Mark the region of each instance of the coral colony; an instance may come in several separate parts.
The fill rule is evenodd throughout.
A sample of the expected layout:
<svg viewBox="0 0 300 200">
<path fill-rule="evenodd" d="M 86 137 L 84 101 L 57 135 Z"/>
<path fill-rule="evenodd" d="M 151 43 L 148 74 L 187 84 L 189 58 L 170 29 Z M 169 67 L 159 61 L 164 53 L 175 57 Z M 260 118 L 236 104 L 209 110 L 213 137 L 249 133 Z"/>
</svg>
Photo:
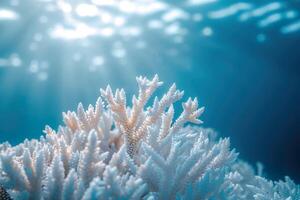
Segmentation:
<svg viewBox="0 0 300 200">
<path fill-rule="evenodd" d="M 94 106 L 90 105 L 86 111 L 81 103 L 76 112 L 62 113 L 65 125 L 60 127 L 57 132 L 47 126 L 44 131 L 46 135 L 37 140 L 26 140 L 21 144 L 14 146 L 4 143 L 0 145 L 0 194 L 1 199 L 33 199 L 56 200 L 132 199 L 163 200 L 169 199 L 232 200 L 244 199 L 249 200 L 300 200 L 300 187 L 286 176 L 285 181 L 273 182 L 264 178 L 259 167 L 258 174 L 246 163 L 239 160 L 235 151 L 230 149 L 229 138 L 217 139 L 213 130 L 185 124 L 202 124 L 199 118 L 204 111 L 204 107 L 198 108 L 198 100 L 189 98 L 186 102 L 182 103 L 183 110 L 177 119 L 173 120 L 175 111 L 172 105 L 183 97 L 183 91 L 177 90 L 174 83 L 161 99 L 155 97 L 152 106 L 145 108 L 154 91 L 163 84 L 156 75 L 152 80 L 142 77 L 137 78 L 139 91 L 137 96 L 132 96 L 132 108 L 127 105 L 124 89 L 117 89 L 114 95 L 109 85 L 105 90 L 101 90 L 101 95 Z"/>
</svg>

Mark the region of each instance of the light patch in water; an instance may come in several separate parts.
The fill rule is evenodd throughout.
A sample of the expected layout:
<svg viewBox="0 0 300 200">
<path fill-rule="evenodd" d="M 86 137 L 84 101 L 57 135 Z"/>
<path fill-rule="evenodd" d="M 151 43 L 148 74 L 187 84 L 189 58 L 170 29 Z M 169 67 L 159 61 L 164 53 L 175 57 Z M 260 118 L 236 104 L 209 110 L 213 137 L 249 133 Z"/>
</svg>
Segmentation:
<svg viewBox="0 0 300 200">
<path fill-rule="evenodd" d="M 141 35 L 142 31 L 142 29 L 136 26 L 129 26 L 127 27 L 123 27 L 125 28 L 121 29 L 120 34 L 123 36 L 127 36 L 136 37 L 140 35 Z"/>
<path fill-rule="evenodd" d="M 126 50 L 123 48 L 116 48 L 112 50 L 112 55 L 117 58 L 124 58 L 126 55 Z"/>
<path fill-rule="evenodd" d="M 76 62 L 78 62 L 82 59 L 82 55 L 79 53 L 75 53 L 73 56 L 73 60 Z"/>
<path fill-rule="evenodd" d="M 22 61 L 18 54 L 14 53 L 10 55 L 9 58 L 0 58 L 0 67 L 20 67 L 22 65 Z"/>
<path fill-rule="evenodd" d="M 176 36 L 174 39 L 174 43 L 179 44 L 183 43 L 184 40 L 182 36 Z"/>
<path fill-rule="evenodd" d="M 60 7 L 59 5 L 52 3 L 54 4 L 50 3 L 52 4 L 46 4 L 45 10 L 48 12 L 55 12 L 59 10 L 61 11 L 65 14 L 70 13 L 72 10 L 72 6 L 70 4 L 66 4 L 65 8 L 64 6 Z"/>
<path fill-rule="evenodd" d="M 110 37 L 114 35 L 115 33 L 114 29 L 110 27 L 105 27 L 107 28 L 104 28 L 100 30 L 99 31 L 100 35 L 104 36 L 105 37 Z"/>
<path fill-rule="evenodd" d="M 297 21 L 292 23 L 288 25 L 283 27 L 281 30 L 282 33 L 284 34 L 293 33 L 299 31 L 300 31 L 300 20 Z"/>
<path fill-rule="evenodd" d="M 95 65 L 91 65 L 90 67 L 89 65 L 89 70 L 90 72 L 94 72 L 98 70 L 99 68 L 99 66 Z"/>
<path fill-rule="evenodd" d="M 289 11 L 282 13 L 275 13 L 270 15 L 263 19 L 258 22 L 258 26 L 262 28 L 266 27 L 277 22 L 281 21 L 285 19 L 290 20 L 296 18 L 298 15 L 299 14 L 295 11 L 289 10 L 291 11 Z"/>
<path fill-rule="evenodd" d="M 115 17 L 113 23 L 115 26 L 119 27 L 124 25 L 126 21 L 124 17 Z"/>
<path fill-rule="evenodd" d="M 188 0 L 187 3 L 187 5 L 192 6 L 197 6 L 213 3 L 218 1 L 216 0 Z"/>
<path fill-rule="evenodd" d="M 79 4 L 76 8 L 76 12 L 78 16 L 85 17 L 93 17 L 98 15 L 99 14 L 99 10 L 98 9 L 95 5 L 89 4 Z"/>
<path fill-rule="evenodd" d="M 266 40 L 266 35 L 264 34 L 259 34 L 256 36 L 256 40 L 260 43 L 267 41 Z"/>
<path fill-rule="evenodd" d="M 288 19 L 293 19 L 297 17 L 298 16 L 298 12 L 291 10 L 289 12 L 288 10 L 285 14 L 285 17 Z"/>
<path fill-rule="evenodd" d="M 203 15 L 199 13 L 197 13 L 192 16 L 193 21 L 198 22 L 202 20 L 203 19 Z"/>
<path fill-rule="evenodd" d="M 213 34 L 213 31 L 211 27 L 206 27 L 202 29 L 202 35 L 209 37 L 210 36 Z"/>
<path fill-rule="evenodd" d="M 38 72 L 37 78 L 38 76 L 38 80 L 42 81 L 46 81 L 48 78 L 48 73 L 46 72 L 40 72 L 39 74 Z"/>
<path fill-rule="evenodd" d="M 46 24 L 48 21 L 48 17 L 46 16 L 42 16 L 39 18 L 39 22 L 42 24 Z"/>
<path fill-rule="evenodd" d="M 10 3 L 11 6 L 18 6 L 19 4 L 19 0 L 11 0 Z"/>
<path fill-rule="evenodd" d="M 41 81 L 46 81 L 48 78 L 48 74 L 46 70 L 48 69 L 49 65 L 50 64 L 46 61 L 31 60 L 30 64 L 28 69 L 30 73 L 35 74 L 36 74 L 38 80 Z"/>
<path fill-rule="evenodd" d="M 136 44 L 136 48 L 138 49 L 142 49 L 146 48 L 147 45 L 145 41 L 141 40 L 142 41 L 137 41 Z"/>
<path fill-rule="evenodd" d="M 37 73 L 39 70 L 39 64 L 37 60 L 32 60 L 30 63 L 29 68 L 29 72 L 32 73 Z"/>
<path fill-rule="evenodd" d="M 121 1 L 119 7 L 120 11 L 121 11 L 125 13 L 132 13 L 136 12 L 137 8 L 137 6 L 134 2 L 128 1 Z"/>
<path fill-rule="evenodd" d="M 183 10 L 181 9 L 173 9 L 169 11 L 162 16 L 162 20 L 166 22 L 170 22 L 182 19 L 184 20 L 189 19 L 189 14 Z"/>
<path fill-rule="evenodd" d="M 57 2 L 57 5 L 60 10 L 64 13 L 70 13 L 72 10 L 72 5 L 61 0 Z M 55 10 L 52 6 L 48 5 L 48 11 L 50 11 L 50 12 Z"/>
<path fill-rule="evenodd" d="M 278 10 L 283 7 L 282 3 L 278 2 L 273 2 L 259 8 L 255 9 L 251 11 L 246 12 L 240 15 L 239 20 L 242 21 L 246 21 L 252 18 L 256 17 L 260 17 L 268 13 Z"/>
<path fill-rule="evenodd" d="M 68 40 L 81 39 L 97 34 L 97 30 L 84 24 L 78 24 L 77 27 L 76 27 L 72 29 L 63 27 L 64 26 L 58 25 L 56 26 L 50 34 L 51 37 L 54 38 L 59 38 Z"/>
<path fill-rule="evenodd" d="M 17 20 L 19 17 L 18 13 L 14 12 L 16 11 L 5 9 L 0 9 L 0 20 Z"/>
<path fill-rule="evenodd" d="M 11 66 L 16 67 L 20 67 L 22 65 L 22 61 L 19 56 L 18 54 L 13 54 L 10 56 L 10 60 Z"/>
<path fill-rule="evenodd" d="M 165 34 L 169 35 L 173 35 L 180 34 L 184 33 L 184 31 L 181 27 L 180 24 L 176 23 L 174 23 L 170 25 L 165 28 Z"/>
<path fill-rule="evenodd" d="M 116 2 L 115 0 L 92 0 L 91 2 L 96 5 L 103 6 L 114 6 Z"/>
<path fill-rule="evenodd" d="M 34 42 L 32 42 L 31 44 L 30 42 L 29 49 L 31 51 L 36 51 L 38 48 L 38 44 Z"/>
<path fill-rule="evenodd" d="M 160 1 L 151 0 L 147 1 L 134 1 L 125 0 L 121 1 L 115 1 L 117 2 L 114 4 L 118 6 L 120 11 L 124 13 L 131 14 L 147 15 L 155 13 L 161 11 L 166 10 L 168 7 L 168 5 Z"/>
<path fill-rule="evenodd" d="M 112 23 L 113 19 L 112 15 L 110 13 L 106 12 L 101 12 L 100 17 L 102 22 L 106 24 L 111 23 Z"/>
<path fill-rule="evenodd" d="M 143 5 L 138 8 L 138 14 L 148 15 L 151 14 L 161 11 L 166 10 L 168 7 L 168 5 L 160 1 L 155 1 L 151 2 L 150 0 L 150 3 Z M 146 0 L 145 2 L 147 2 Z"/>
<path fill-rule="evenodd" d="M 168 6 L 167 4 L 161 1 L 157 0 L 147 0 L 141 1 L 121 0 L 91 0 L 91 2 L 95 5 L 105 7 L 113 7 L 117 8 L 122 12 L 126 13 L 145 14 L 149 14 L 160 11 L 165 10 Z"/>
<path fill-rule="evenodd" d="M 266 27 L 279 21 L 282 19 L 282 14 L 280 13 L 276 13 L 274 14 L 273 14 L 258 22 L 258 26 L 262 28 L 265 27 Z"/>
<path fill-rule="evenodd" d="M 169 49 L 168 49 L 166 53 L 170 56 L 175 57 L 173 56 L 178 56 L 178 50 L 173 48 Z"/>
<path fill-rule="evenodd" d="M 244 10 L 248 10 L 252 8 L 252 5 L 248 3 L 238 3 L 231 5 L 228 7 L 215 11 L 210 12 L 208 16 L 213 19 L 216 19 L 228 17 L 234 15 L 239 12 Z"/>
<path fill-rule="evenodd" d="M 9 65 L 9 61 L 7 59 L 1 58 L 0 59 L 0 67 L 7 67 Z"/>
<path fill-rule="evenodd" d="M 92 63 L 93 65 L 98 66 L 99 66 L 103 65 L 105 61 L 103 57 L 101 56 L 97 56 L 93 58 Z"/>
<path fill-rule="evenodd" d="M 148 23 L 148 28 L 153 29 L 160 29 L 164 27 L 164 23 L 162 21 L 158 20 L 150 20 Z"/>
<path fill-rule="evenodd" d="M 49 67 L 49 63 L 46 61 L 42 61 L 41 64 L 41 69 L 44 70 L 48 69 Z"/>
<path fill-rule="evenodd" d="M 36 33 L 34 36 L 34 41 L 39 42 L 41 42 L 43 38 L 43 35 L 40 33 Z"/>
</svg>

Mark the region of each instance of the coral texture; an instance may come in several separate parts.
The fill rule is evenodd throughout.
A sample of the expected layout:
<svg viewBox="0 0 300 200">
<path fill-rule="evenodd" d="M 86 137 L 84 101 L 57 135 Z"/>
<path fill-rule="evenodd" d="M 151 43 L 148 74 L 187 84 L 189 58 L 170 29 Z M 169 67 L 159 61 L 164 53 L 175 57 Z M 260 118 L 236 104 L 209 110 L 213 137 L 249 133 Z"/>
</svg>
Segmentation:
<svg viewBox="0 0 300 200">
<path fill-rule="evenodd" d="M 48 126 L 44 129 L 45 135 L 38 140 L 27 140 L 16 146 L 12 146 L 7 143 L 0 144 L 0 186 L 6 190 L 0 189 L 0 195 L 4 195 L 8 198 L 6 192 L 14 199 L 74 200 L 115 199 L 195 199 L 208 200 L 222 199 L 235 200 L 239 199 L 252 200 L 300 200 L 300 187 L 287 177 L 285 181 L 273 182 L 262 177 L 260 165 L 257 173 L 247 164 L 237 159 L 237 153 L 230 149 L 229 138 L 217 139 L 215 131 L 185 124 L 202 124 L 199 119 L 205 108 L 198 108 L 198 100 L 190 98 L 182 104 L 183 110 L 177 119 L 173 120 L 175 113 L 173 104 L 183 97 L 183 92 L 176 89 L 177 85 L 173 84 L 161 99 L 155 97 L 152 106 L 145 108 L 154 92 L 162 84 L 157 75 L 151 80 L 143 77 L 137 77 L 139 91 L 137 97 L 133 95 L 131 108 L 127 105 L 125 91 L 117 89 L 114 95 L 109 85 L 105 90 L 101 90 L 101 95 L 98 99 L 95 106 L 89 105 L 86 111 L 80 103 L 76 112 L 62 113 L 65 125 L 60 127 L 57 132 Z"/>
</svg>

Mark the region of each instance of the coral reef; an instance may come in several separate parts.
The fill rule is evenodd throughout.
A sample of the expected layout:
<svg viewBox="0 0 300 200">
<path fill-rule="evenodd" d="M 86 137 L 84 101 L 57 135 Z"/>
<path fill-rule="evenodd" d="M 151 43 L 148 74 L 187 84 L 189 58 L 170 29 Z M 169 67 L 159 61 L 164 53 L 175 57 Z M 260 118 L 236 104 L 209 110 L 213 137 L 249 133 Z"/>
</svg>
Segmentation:
<svg viewBox="0 0 300 200">
<path fill-rule="evenodd" d="M 0 144 L 0 184 L 5 190 L 1 189 L 0 194 L 9 199 L 5 191 L 14 199 L 74 200 L 113 199 L 201 199 L 205 200 L 220 199 L 234 200 L 239 199 L 252 200 L 295 200 L 300 199 L 300 187 L 286 176 L 285 181 L 273 182 L 262 177 L 261 169 L 256 173 L 253 168 L 238 159 L 235 150 L 231 150 L 229 139 L 218 139 L 214 131 L 210 129 L 206 129 L 190 124 L 202 124 L 199 119 L 205 108 L 198 108 L 198 100 L 190 98 L 182 104 L 183 110 L 177 119 L 173 119 L 175 115 L 173 104 L 183 97 L 183 92 L 176 89 L 177 85 L 173 84 L 160 100 L 155 96 L 152 107 L 148 105 L 149 100 L 155 91 L 162 84 L 157 75 L 151 80 L 141 77 L 137 78 L 139 91 L 137 97 L 133 95 L 131 108 L 127 105 L 125 91 L 117 89 L 114 95 L 109 85 L 105 90 L 101 90 L 101 95 L 94 106 L 89 105 L 86 111 L 81 103 L 76 112 L 62 113 L 65 125 L 60 127 L 57 132 L 47 125 L 44 131 L 46 136 L 41 136 L 39 140 L 26 140 L 15 147 L 7 143 Z"/>
</svg>

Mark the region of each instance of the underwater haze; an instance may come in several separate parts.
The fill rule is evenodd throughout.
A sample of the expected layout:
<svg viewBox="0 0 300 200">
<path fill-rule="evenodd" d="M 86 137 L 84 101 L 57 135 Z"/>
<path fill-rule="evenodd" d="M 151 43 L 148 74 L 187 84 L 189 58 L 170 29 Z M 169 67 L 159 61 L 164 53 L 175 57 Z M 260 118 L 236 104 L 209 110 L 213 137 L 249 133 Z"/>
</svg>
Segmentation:
<svg viewBox="0 0 300 200">
<path fill-rule="evenodd" d="M 15 145 L 26 139 L 39 138 L 46 124 L 56 129 L 62 122 L 62 112 L 76 109 L 78 103 L 82 102 L 85 107 L 94 103 L 100 94 L 99 90 L 109 84 L 114 88 L 124 88 L 131 96 L 136 90 L 135 77 L 141 75 L 151 78 L 156 74 L 165 82 L 165 88 L 176 81 L 177 87 L 185 91 L 186 96 L 198 97 L 199 105 L 204 105 L 206 110 L 201 118 L 204 122 L 204 127 L 212 127 L 223 137 L 230 137 L 232 145 L 240 152 L 240 156 L 252 164 L 259 162 L 263 163 L 269 177 L 276 179 L 283 178 L 286 174 L 300 183 L 300 9 L 300 0 L 278 1 L 196 0 L 177 0 L 173 1 L 151 0 L 0 0 L 0 144 L 6 141 Z"/>
</svg>

